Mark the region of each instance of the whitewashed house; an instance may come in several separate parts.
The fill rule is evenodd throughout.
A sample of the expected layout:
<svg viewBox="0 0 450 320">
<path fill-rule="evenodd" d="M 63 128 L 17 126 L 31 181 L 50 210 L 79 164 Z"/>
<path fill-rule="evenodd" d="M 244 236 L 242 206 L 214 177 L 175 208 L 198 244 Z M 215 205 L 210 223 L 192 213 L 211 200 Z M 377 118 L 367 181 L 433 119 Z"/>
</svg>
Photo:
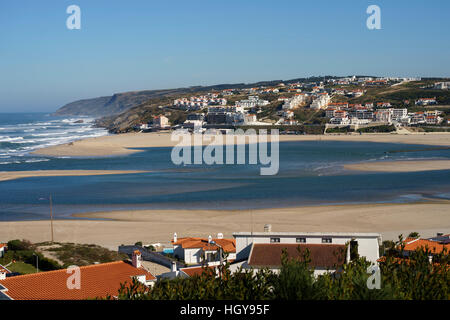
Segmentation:
<svg viewBox="0 0 450 320">
<path fill-rule="evenodd" d="M 357 233 L 323 232 L 271 232 L 269 227 L 266 232 L 241 232 L 233 233 L 236 243 L 236 258 L 238 261 L 248 259 L 250 255 L 253 245 L 260 244 L 292 244 L 296 245 L 315 244 L 325 244 L 348 245 L 347 249 L 350 253 L 351 249 L 356 250 L 359 255 L 374 263 L 379 259 L 379 246 L 381 242 L 381 235 L 377 233 Z"/>
<path fill-rule="evenodd" d="M 236 247 L 234 239 L 224 239 L 222 234 L 220 232 L 214 240 L 210 235 L 208 239 L 193 237 L 178 238 L 177 234 L 175 233 L 172 241 L 173 247 L 173 252 L 174 256 L 184 260 L 186 264 L 201 264 L 202 262 L 206 262 L 210 263 L 220 261 L 220 251 L 227 255 L 227 260 L 232 261 L 236 259 Z"/>
<path fill-rule="evenodd" d="M 0 258 L 3 258 L 5 253 L 7 249 L 7 245 L 5 244 L 0 244 Z"/>
</svg>

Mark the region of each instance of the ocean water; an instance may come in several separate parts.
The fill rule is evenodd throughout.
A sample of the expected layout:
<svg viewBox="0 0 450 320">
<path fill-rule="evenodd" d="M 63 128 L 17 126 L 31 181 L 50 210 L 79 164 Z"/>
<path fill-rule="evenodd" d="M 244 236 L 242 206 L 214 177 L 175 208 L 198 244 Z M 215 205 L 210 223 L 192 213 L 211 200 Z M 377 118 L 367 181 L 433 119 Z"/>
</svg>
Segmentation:
<svg viewBox="0 0 450 320">
<path fill-rule="evenodd" d="M 171 161 L 171 148 L 148 148 L 131 155 L 112 157 L 93 157 L 79 158 L 30 156 L 28 152 L 43 145 L 79 139 L 81 133 L 90 136 L 107 134 L 102 130 L 89 127 L 91 123 L 75 124 L 76 119 L 36 119 L 38 124 L 28 120 L 21 122 L 30 124 L 22 127 L 20 122 L 0 126 L 9 138 L 16 138 L 18 142 L 34 140 L 27 145 L 30 149 L 11 148 L 7 145 L 2 147 L 7 156 L 0 165 L 0 171 L 77 169 L 120 170 L 147 170 L 147 173 L 100 176 L 72 177 L 35 177 L 0 182 L 0 221 L 48 219 L 49 213 L 48 197 L 52 196 L 55 216 L 60 219 L 71 218 L 72 213 L 128 209 L 242 209 L 352 203 L 410 202 L 427 198 L 450 199 L 450 170 L 401 173 L 372 173 L 343 170 L 344 164 L 366 161 L 381 161 L 423 159 L 450 159 L 450 149 L 435 149 L 428 146 L 362 142 L 336 142 L 324 141 L 288 142 L 280 144 L 280 172 L 274 176 L 260 176 L 260 165 L 198 165 L 176 166 Z M 52 133 L 55 140 L 36 140 L 48 133 Z M 41 136 L 30 136 L 30 132 L 24 131 L 35 128 Z"/>
<path fill-rule="evenodd" d="M 14 113 L 4 114 L 0 113 L 0 165 L 5 165 L 22 163 L 43 162 L 48 161 L 49 158 L 30 155 L 30 152 L 40 148 L 65 143 L 84 138 L 101 136 L 108 134 L 106 130 L 92 127 L 93 118 L 83 117 L 53 117 L 45 113 L 31 113 L 27 114 L 23 113 L 15 114 Z"/>
</svg>

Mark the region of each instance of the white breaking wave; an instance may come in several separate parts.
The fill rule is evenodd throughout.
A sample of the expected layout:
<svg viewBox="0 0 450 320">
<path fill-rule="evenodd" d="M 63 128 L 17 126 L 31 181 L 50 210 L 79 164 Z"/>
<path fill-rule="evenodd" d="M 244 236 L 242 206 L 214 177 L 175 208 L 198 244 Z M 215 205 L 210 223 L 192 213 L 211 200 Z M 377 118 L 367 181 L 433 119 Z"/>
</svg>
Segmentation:
<svg viewBox="0 0 450 320">
<path fill-rule="evenodd" d="M 30 158 L 24 157 L 31 152 L 43 148 L 72 142 L 77 140 L 103 136 L 109 133 L 104 129 L 92 127 L 95 118 L 73 117 L 74 118 L 59 119 L 44 121 L 30 122 L 29 120 L 25 123 L 1 125 L 0 143 L 5 143 L 0 150 L 0 159 L 9 159 L 0 163 L 4 165 L 8 164 L 29 163 L 49 161 L 49 159 L 44 157 L 40 158 Z"/>
<path fill-rule="evenodd" d="M 20 140 L 23 140 L 23 137 L 14 137 L 4 136 L 0 136 L 0 142 L 8 142 Z"/>
</svg>

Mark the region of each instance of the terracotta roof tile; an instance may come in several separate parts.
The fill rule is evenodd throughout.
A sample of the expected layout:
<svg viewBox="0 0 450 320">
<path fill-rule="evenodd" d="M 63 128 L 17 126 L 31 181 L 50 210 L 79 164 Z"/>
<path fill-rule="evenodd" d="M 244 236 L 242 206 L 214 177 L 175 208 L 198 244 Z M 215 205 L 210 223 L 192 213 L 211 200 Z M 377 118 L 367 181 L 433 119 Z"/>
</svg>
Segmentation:
<svg viewBox="0 0 450 320">
<path fill-rule="evenodd" d="M 206 271 L 204 267 L 200 266 L 196 267 L 192 267 L 184 268 L 179 269 L 190 277 L 197 275 L 201 275 L 202 274 Z M 209 266 L 208 269 L 212 271 L 213 270 L 215 270 L 215 266 Z"/>
<path fill-rule="evenodd" d="M 447 249 L 447 253 L 450 253 L 450 244 L 442 244 L 436 241 L 434 241 L 423 239 L 416 239 L 409 241 L 405 241 L 405 244 L 404 251 L 414 251 L 418 249 L 422 249 L 427 248 L 433 253 L 441 253 L 444 249 L 445 248 Z"/>
<path fill-rule="evenodd" d="M 77 300 L 92 299 L 100 297 L 104 298 L 108 295 L 115 296 L 117 295 L 121 283 L 131 282 L 133 276 L 146 276 L 146 280 L 155 280 L 156 278 L 144 269 L 138 269 L 134 267 L 129 263 L 125 261 L 114 262 L 80 267 L 81 275 L 81 288 L 69 290 L 67 286 L 67 280 L 73 274 L 67 273 L 67 269 L 37 273 L 33 274 L 11 277 L 4 280 L 0 280 L 0 284 L 8 290 L 3 292 L 15 300 Z"/>
<path fill-rule="evenodd" d="M 173 245 L 181 245 L 183 249 L 196 248 L 200 248 L 206 251 L 209 250 L 218 250 L 220 247 L 210 244 L 207 239 L 201 238 L 190 237 L 188 238 L 179 238 L 176 243 L 172 241 Z M 236 252 L 236 243 L 234 239 L 211 239 L 215 242 L 222 247 L 224 251 L 232 253 Z"/>
<path fill-rule="evenodd" d="M 248 263 L 250 266 L 257 267 L 279 268 L 281 265 L 281 257 L 283 249 L 286 249 L 289 257 L 294 258 L 300 258 L 298 250 L 299 247 L 302 255 L 308 248 L 310 256 L 311 261 L 310 266 L 314 267 L 331 268 L 336 265 L 341 265 L 344 263 L 346 255 L 346 245 L 326 244 L 254 244 L 252 248 Z"/>
</svg>

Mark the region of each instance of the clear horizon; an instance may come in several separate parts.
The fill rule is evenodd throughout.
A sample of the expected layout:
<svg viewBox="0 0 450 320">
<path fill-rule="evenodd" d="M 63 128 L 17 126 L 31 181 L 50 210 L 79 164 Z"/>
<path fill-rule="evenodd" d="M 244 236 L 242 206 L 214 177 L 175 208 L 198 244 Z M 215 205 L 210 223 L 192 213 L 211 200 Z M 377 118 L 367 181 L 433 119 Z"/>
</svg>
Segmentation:
<svg viewBox="0 0 450 320">
<path fill-rule="evenodd" d="M 225 3 L 213 3 L 201 0 L 191 3 L 179 1 L 168 3 L 134 1 L 132 5 L 101 0 L 95 2 L 83 0 L 37 2 L 28 0 L 2 3 L 0 13 L 0 106 L 0 113 L 33 112 L 52 112 L 66 104 L 78 100 L 110 95 L 120 92 L 230 83 L 248 83 L 270 80 L 282 80 L 321 75 L 356 75 L 423 77 L 450 77 L 450 71 L 450 21 L 446 18 L 450 8 L 448 1 L 438 0 L 426 3 L 417 1 L 350 1 L 343 3 L 324 1 L 319 4 L 288 0 L 276 3 L 265 1 L 229 1 Z M 370 30 L 366 28 L 367 6 L 377 4 L 381 9 L 381 30 Z M 81 30 L 67 30 L 67 7 L 74 4 L 81 8 Z"/>
</svg>

